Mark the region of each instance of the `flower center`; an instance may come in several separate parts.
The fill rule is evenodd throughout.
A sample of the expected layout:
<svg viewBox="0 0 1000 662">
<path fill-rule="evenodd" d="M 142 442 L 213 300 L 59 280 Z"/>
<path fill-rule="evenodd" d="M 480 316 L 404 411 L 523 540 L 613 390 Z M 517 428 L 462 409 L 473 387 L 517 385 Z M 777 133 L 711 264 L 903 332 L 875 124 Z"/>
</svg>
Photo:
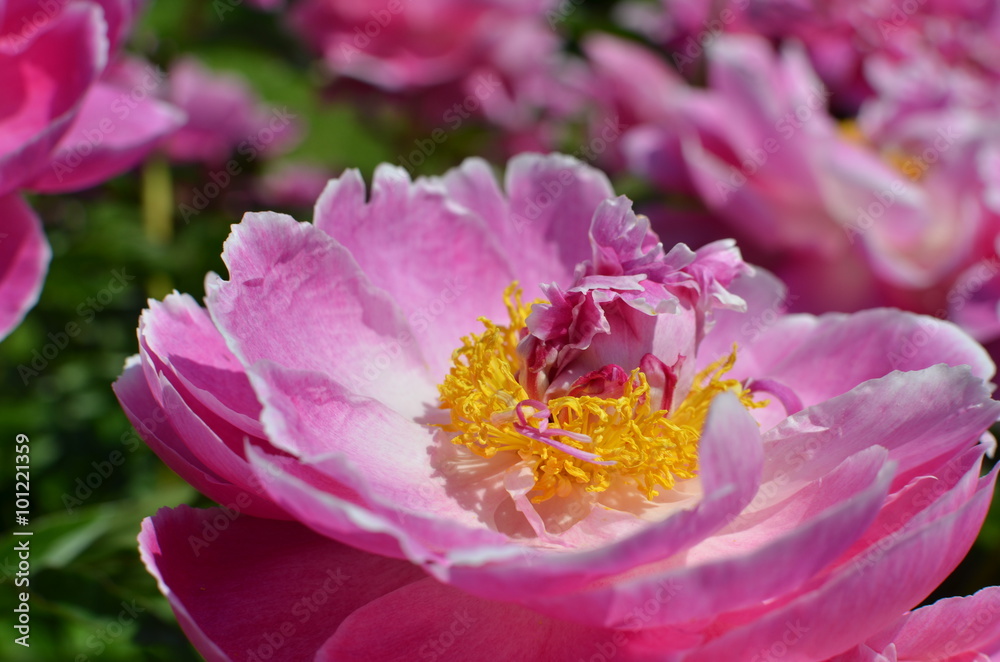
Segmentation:
<svg viewBox="0 0 1000 662">
<path fill-rule="evenodd" d="M 539 503 L 555 496 L 566 497 L 578 486 L 592 492 L 606 491 L 615 477 L 626 479 L 651 500 L 660 488 L 671 489 L 677 479 L 693 478 L 698 472 L 698 441 L 711 400 L 719 393 L 732 390 L 749 409 L 766 405 L 752 401 L 752 394 L 737 381 L 721 379 L 736 361 L 736 350 L 700 372 L 682 403 L 672 412 L 654 407 L 646 375 L 636 367 L 623 382 L 619 398 L 575 394 L 551 398 L 547 402 L 531 399 L 517 379 L 522 363 L 516 349 L 525 329 L 530 307 L 521 303 L 521 292 L 515 282 L 504 292 L 511 323 L 502 327 L 483 317 L 484 332 L 463 337 L 463 345 L 453 353 L 453 366 L 439 388 L 442 409 L 450 410 L 451 422 L 440 427 L 455 434 L 451 442 L 465 446 L 478 455 L 489 459 L 502 452 L 513 452 L 532 465 L 536 484 L 531 501 Z"/>
</svg>

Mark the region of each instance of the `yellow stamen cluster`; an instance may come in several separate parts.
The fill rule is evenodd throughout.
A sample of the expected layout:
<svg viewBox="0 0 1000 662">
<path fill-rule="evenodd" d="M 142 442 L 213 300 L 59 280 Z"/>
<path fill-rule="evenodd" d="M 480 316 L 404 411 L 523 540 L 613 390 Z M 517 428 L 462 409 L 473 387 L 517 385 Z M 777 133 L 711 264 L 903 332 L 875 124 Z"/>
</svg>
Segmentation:
<svg viewBox="0 0 1000 662">
<path fill-rule="evenodd" d="M 698 441 L 711 400 L 719 393 L 732 390 L 748 408 L 760 406 L 738 381 L 721 379 L 736 361 L 736 350 L 699 373 L 687 397 L 673 413 L 652 407 L 646 376 L 636 368 L 631 374 L 621 398 L 563 396 L 545 402 L 550 412 L 547 426 L 591 438 L 591 443 L 560 434 L 553 435 L 558 442 L 596 456 L 601 461 L 615 464 L 596 464 L 518 432 L 517 404 L 529 397 L 516 378 L 521 361 L 515 349 L 530 308 L 520 302 L 520 292 L 514 283 L 505 293 L 511 323 L 503 327 L 481 317 L 485 332 L 464 337 L 462 346 L 453 353 L 453 368 L 440 386 L 441 408 L 450 410 L 452 421 L 441 428 L 457 435 L 451 440 L 488 459 L 500 452 L 514 452 L 533 465 L 536 484 L 532 500 L 537 503 L 556 496 L 567 496 L 576 485 L 593 492 L 607 491 L 614 476 L 630 479 L 650 500 L 658 494 L 657 487 L 670 489 L 677 479 L 693 478 L 697 473 Z M 541 430 L 545 422 L 529 416 L 528 425 Z"/>
</svg>

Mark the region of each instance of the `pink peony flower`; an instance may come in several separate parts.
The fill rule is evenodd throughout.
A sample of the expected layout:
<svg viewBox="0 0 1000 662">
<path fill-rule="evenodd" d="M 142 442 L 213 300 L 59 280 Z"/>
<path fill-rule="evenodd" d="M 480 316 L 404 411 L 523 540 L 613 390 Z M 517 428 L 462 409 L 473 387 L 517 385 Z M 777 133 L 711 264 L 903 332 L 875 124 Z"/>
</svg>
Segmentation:
<svg viewBox="0 0 1000 662">
<path fill-rule="evenodd" d="M 841 113 L 854 114 L 864 102 L 878 95 L 869 78 L 871 61 L 885 59 L 899 63 L 931 53 L 954 65 L 961 64 L 995 75 L 1000 73 L 1000 55 L 997 37 L 1000 32 L 1000 13 L 996 4 L 979 0 L 925 0 L 906 4 L 892 0 L 865 0 L 858 2 L 838 2 L 830 0 L 663 0 L 659 3 L 625 2 L 617 12 L 620 22 L 663 47 L 672 63 L 688 78 L 697 78 L 711 44 L 723 34 L 756 34 L 778 44 L 801 43 L 814 70 L 832 94 L 831 104 Z"/>
<path fill-rule="evenodd" d="M 171 68 L 167 85 L 166 99 L 184 111 L 188 118 L 187 123 L 167 139 L 164 145 L 167 154 L 172 160 L 182 162 L 203 162 L 209 165 L 223 164 L 235 151 L 273 154 L 288 148 L 298 139 L 297 126 L 281 109 L 272 109 L 264 106 L 243 79 L 235 75 L 213 73 L 193 58 L 178 60 Z"/>
<path fill-rule="evenodd" d="M 941 103 L 941 76 L 887 70 L 873 81 L 885 93 L 865 104 L 856 122 L 838 123 L 826 111 L 827 94 L 798 49 L 788 48 L 779 56 L 761 38 L 730 35 L 718 38 L 709 49 L 708 89 L 690 88 L 646 50 L 606 37 L 592 39 L 586 46 L 603 79 L 615 81 L 603 103 L 630 118 L 633 127 L 621 140 L 628 165 L 668 192 L 697 199 L 704 206 L 702 226 L 723 237 L 734 233 L 752 259 L 772 269 L 789 284 L 798 308 L 806 310 L 853 310 L 882 304 L 962 321 L 961 311 L 979 291 L 983 269 L 994 275 L 1000 270 L 994 247 L 1000 219 L 990 197 L 998 178 L 989 158 L 997 142 L 989 121 L 990 104 Z M 979 287 L 968 288 L 970 270 L 980 278 Z M 1000 89 L 980 82 L 978 90 Z M 632 94 L 642 84 L 646 94 Z"/>
<path fill-rule="evenodd" d="M 141 553 L 194 645 L 208 660 L 491 659 L 751 660 L 782 645 L 794 660 L 875 659 L 892 648 L 934 652 L 963 615 L 993 604 L 995 589 L 908 615 L 963 558 L 986 515 L 997 471 L 980 478 L 983 457 L 995 447 L 986 430 L 1000 413 L 987 384 L 995 368 L 981 347 L 949 323 L 891 310 L 818 317 L 781 314 L 783 289 L 774 277 L 746 266 L 732 242 L 666 249 L 601 173 L 568 157 L 524 155 L 511 160 L 501 189 L 484 161 L 472 159 L 440 178 L 411 180 L 397 167 L 379 167 L 369 197 L 356 170 L 328 183 L 310 224 L 275 213 L 248 214 L 234 229 L 223 254 L 230 277 L 208 276 L 205 307 L 179 293 L 152 304 L 139 321 L 139 350 L 114 386 L 122 407 L 163 461 L 224 508 L 163 510 L 142 525 Z M 996 637 L 972 633 L 953 654 L 995 652 Z"/>
<path fill-rule="evenodd" d="M 137 164 L 163 136 L 178 127 L 183 119 L 177 110 L 150 97 L 161 77 L 157 69 L 146 65 L 134 83 L 124 86 L 107 66 L 130 27 L 140 3 L 130 0 L 8 0 L 0 10 L 0 189 L 0 206 L 9 211 L 0 222 L 0 231 L 17 239 L 0 250 L 0 340 L 7 335 L 36 301 L 41 288 L 50 253 L 38 220 L 19 198 L 16 191 L 62 192 L 90 187 Z"/>
<path fill-rule="evenodd" d="M 390 1 L 303 0 L 292 7 L 288 16 L 292 28 L 311 47 L 322 54 L 329 69 L 337 76 L 333 88 L 356 104 L 360 98 L 398 110 L 401 105 L 429 137 L 419 136 L 415 140 L 439 144 L 446 132 L 454 131 L 473 118 L 496 126 L 506 152 L 551 148 L 560 138 L 566 118 L 578 113 L 585 100 L 586 71 L 579 59 L 561 52 L 562 41 L 555 29 L 570 11 L 551 0 L 477 0 L 473 2 L 442 0 L 420 3 Z M 427 148 L 415 157 L 422 161 Z"/>
</svg>

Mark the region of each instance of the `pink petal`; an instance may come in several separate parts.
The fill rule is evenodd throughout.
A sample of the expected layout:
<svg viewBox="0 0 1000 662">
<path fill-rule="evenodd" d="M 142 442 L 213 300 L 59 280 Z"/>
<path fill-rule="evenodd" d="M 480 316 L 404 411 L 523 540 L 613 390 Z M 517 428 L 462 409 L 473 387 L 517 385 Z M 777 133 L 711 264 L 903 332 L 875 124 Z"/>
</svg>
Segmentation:
<svg viewBox="0 0 1000 662">
<path fill-rule="evenodd" d="M 814 318 L 802 316 L 787 316 L 762 329 L 754 341 L 742 347 L 736 367 L 730 374 L 735 378 L 769 378 L 777 380 L 794 391 L 805 408 L 846 392 L 867 380 L 879 378 L 895 370 L 906 371 L 918 370 L 942 363 L 954 366 L 970 365 L 974 376 L 984 380 L 992 379 L 996 369 L 985 350 L 954 325 L 931 317 L 919 316 L 888 309 L 862 311 L 853 315 L 829 314 Z"/>
<path fill-rule="evenodd" d="M 371 602 L 348 617 L 319 651 L 316 662 L 362 659 L 377 662 L 424 660 L 516 660 L 520 662 L 543 662 L 551 660 L 608 659 L 600 656 L 610 653 L 617 660 L 635 660 L 621 649 L 629 641 L 626 633 L 574 625 L 540 615 L 516 605 L 479 599 L 429 579 L 410 584 Z"/>
<path fill-rule="evenodd" d="M 78 115 L 58 145 L 49 168 L 27 183 L 27 187 L 43 192 L 64 192 L 87 188 L 128 170 L 144 158 L 156 145 L 160 139 L 183 125 L 185 117 L 174 107 L 149 97 L 160 80 L 152 67 L 144 85 L 128 88 L 106 83 L 98 83 L 88 93 Z"/>
<path fill-rule="evenodd" d="M 265 358 L 293 369 L 323 372 L 360 395 L 374 397 L 397 410 L 416 417 L 424 413 L 426 404 L 436 402 L 438 396 L 427 372 L 425 359 L 414 343 L 415 334 L 402 312 L 385 292 L 373 286 L 347 251 L 317 227 L 277 213 L 247 214 L 226 242 L 223 257 L 230 271 L 229 281 L 213 275 L 208 278 L 206 304 L 215 324 L 222 332 L 232 352 L 247 366 Z"/>
<path fill-rule="evenodd" d="M 555 281 L 569 287 L 576 263 L 590 257 L 591 251 L 587 234 L 594 212 L 603 200 L 615 195 L 604 173 L 571 157 L 559 155 L 520 154 L 508 162 L 505 180 L 506 197 L 501 191 L 488 164 L 480 159 L 469 159 L 442 179 L 451 196 L 464 207 L 479 215 L 493 231 L 529 301 L 540 295 L 534 286 Z"/>
<path fill-rule="evenodd" d="M 451 364 L 451 353 L 461 345 L 461 337 L 483 330 L 478 318 L 483 316 L 501 323 L 508 318 L 502 292 L 514 279 L 503 250 L 482 218 L 454 204 L 441 184 L 422 179 L 412 184 L 404 169 L 381 165 L 375 172 L 371 198 L 366 204 L 364 183 L 356 170 L 348 171 L 341 179 L 332 181 L 316 203 L 315 224 L 343 245 L 351 254 L 374 285 L 386 291 L 401 309 L 417 335 L 416 340 L 431 363 L 433 373 L 443 378 Z"/>
<path fill-rule="evenodd" d="M 655 602 L 656 610 L 644 616 L 644 627 L 655 628 L 706 619 L 737 608 L 758 605 L 794 590 L 836 559 L 871 524 L 886 496 L 892 474 L 884 465 L 885 453 L 872 449 L 844 463 L 811 491 L 812 502 L 788 504 L 787 512 L 775 513 L 776 521 L 763 520 L 747 530 L 724 531 L 689 550 L 682 559 L 665 562 L 662 567 L 576 593 L 531 602 L 537 609 L 591 625 L 627 627 L 635 606 Z M 739 527 L 742 516 L 737 515 L 732 527 Z"/>
<path fill-rule="evenodd" d="M 245 515 L 234 516 L 222 509 L 196 510 L 182 505 L 175 509 L 161 509 L 154 517 L 144 520 L 139 542 L 142 559 L 172 607 L 183 629 L 200 653 L 213 662 L 259 658 L 277 661 L 308 661 L 346 618 L 365 604 L 419 579 L 424 573 L 412 565 L 361 552 L 323 538 L 296 523 L 261 520 Z"/>
<path fill-rule="evenodd" d="M 407 558 L 430 572 L 446 575 L 450 562 L 448 555 L 467 555 L 471 558 L 496 556 L 507 557 L 517 552 L 505 537 L 481 526 L 475 528 L 437 517 L 434 511 L 421 511 L 411 506 L 425 498 L 415 493 L 412 499 L 402 504 L 386 502 L 373 493 L 364 477 L 359 476 L 356 466 L 333 454 L 310 463 L 269 455 L 250 446 L 247 451 L 260 479 L 273 499 L 299 521 L 325 536 L 370 552 L 395 558 Z"/>
<path fill-rule="evenodd" d="M 10 194 L 0 197 L 0 275 L 0 340 L 7 336 L 21 321 L 26 313 L 36 302 L 41 291 L 51 255 L 51 251 L 38 218 L 31 209 L 18 195 Z"/>
<path fill-rule="evenodd" d="M 164 408 L 153 396 L 137 358 L 133 357 L 126 365 L 125 370 L 113 385 L 116 396 L 130 421 L 143 439 L 164 463 L 199 491 L 217 502 L 244 512 L 271 517 L 284 517 L 283 511 L 277 508 L 268 500 L 253 497 L 251 491 L 227 481 L 211 469 L 192 452 L 184 439 L 180 437 L 169 420 L 173 412 Z"/>
<path fill-rule="evenodd" d="M 0 194 L 11 191 L 45 167 L 56 144 L 68 128 L 88 89 L 103 69 L 107 60 L 107 42 L 104 23 L 99 8 L 88 3 L 75 3 L 43 27 L 44 31 L 11 56 L 0 56 L 0 89 L 4 90 L 0 105 Z"/>
<path fill-rule="evenodd" d="M 253 436 L 264 437 L 263 428 L 259 421 L 261 406 L 242 365 L 229 349 L 204 308 L 188 295 L 172 293 L 161 302 L 152 300 L 140 318 L 139 330 L 140 343 L 156 370 L 165 374 L 176 388 L 190 394 L 194 400 L 229 424 Z"/>
<path fill-rule="evenodd" d="M 895 622 L 899 614 L 919 603 L 954 569 L 970 548 L 985 517 L 997 473 L 983 478 L 975 495 L 951 513 L 895 538 L 884 547 L 871 565 L 838 573 L 823 585 L 764 615 L 746 615 L 749 623 L 726 634 L 686 656 L 685 660 L 696 662 L 724 659 L 750 651 L 763 651 L 784 640 L 787 649 L 795 652 L 795 659 L 824 659 L 848 649 L 861 638 L 866 638 Z M 656 633 L 650 632 L 651 644 Z"/>
<path fill-rule="evenodd" d="M 970 597 L 942 599 L 931 605 L 917 609 L 883 632 L 869 639 L 869 645 L 880 649 L 889 642 L 895 645 L 899 659 L 926 659 L 947 660 L 958 659 L 962 653 L 975 653 L 988 656 L 1000 655 L 1000 632 L 995 625 L 1000 617 L 1000 587 L 986 587 Z"/>
<path fill-rule="evenodd" d="M 439 529 L 434 537 L 423 531 L 415 532 L 428 538 L 426 542 L 447 548 L 449 535 L 445 529 L 456 528 L 460 540 L 468 535 L 463 528 L 482 533 L 488 531 L 476 513 L 460 504 L 444 470 L 433 465 L 437 444 L 447 443 L 436 428 L 409 420 L 375 400 L 357 396 L 320 373 L 290 370 L 263 360 L 251 369 L 251 379 L 264 407 L 261 419 L 272 443 L 320 472 L 329 469 L 331 478 L 341 482 L 360 495 L 363 503 L 392 520 L 406 519 L 410 523 Z M 496 543 L 505 539 L 491 531 L 485 538 Z"/>
<path fill-rule="evenodd" d="M 847 393 L 793 415 L 764 435 L 765 452 L 764 485 L 770 484 L 775 498 L 782 498 L 822 475 L 851 455 L 871 446 L 882 446 L 889 450 L 890 458 L 899 463 L 898 471 L 901 476 L 938 458 L 948 457 L 974 446 L 982 433 L 1000 414 L 1000 403 L 993 401 L 981 381 L 964 366 L 955 368 L 940 365 L 928 369 L 909 373 L 896 373 L 867 382 Z M 900 408 L 899 403 L 908 401 L 920 404 L 914 408 Z"/>
</svg>

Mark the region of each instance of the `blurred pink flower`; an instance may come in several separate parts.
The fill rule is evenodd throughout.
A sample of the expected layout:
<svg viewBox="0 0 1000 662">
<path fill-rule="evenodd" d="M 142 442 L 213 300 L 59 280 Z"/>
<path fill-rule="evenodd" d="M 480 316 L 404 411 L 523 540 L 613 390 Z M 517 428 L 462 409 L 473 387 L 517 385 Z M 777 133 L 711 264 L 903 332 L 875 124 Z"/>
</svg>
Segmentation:
<svg viewBox="0 0 1000 662">
<path fill-rule="evenodd" d="M 193 58 L 183 58 L 172 65 L 167 83 L 166 99 L 186 113 L 188 121 L 165 141 L 166 154 L 173 160 L 180 162 L 202 162 L 212 166 L 223 163 L 239 149 L 242 155 L 252 149 L 256 153 L 272 155 L 292 146 L 300 138 L 296 124 L 282 109 L 266 107 L 243 79 L 233 74 L 214 73 Z"/>
<path fill-rule="evenodd" d="M 259 181 L 258 199 L 266 206 L 293 207 L 310 208 L 332 178 L 332 173 L 325 167 L 297 161 L 290 161 L 279 165 L 262 176 Z"/>
<path fill-rule="evenodd" d="M 961 86 L 954 77 L 928 76 L 926 61 L 915 61 L 910 69 L 888 69 L 872 81 L 881 94 L 864 103 L 857 121 L 839 122 L 828 114 L 826 90 L 815 76 L 800 49 L 790 46 L 777 55 L 766 41 L 754 36 L 724 35 L 708 48 L 708 88 L 692 88 L 643 48 L 608 37 L 592 38 L 586 48 L 604 84 L 604 112 L 622 113 L 633 126 L 621 140 L 623 160 L 665 192 L 695 200 L 703 206 L 699 224 L 717 236 L 736 236 L 751 259 L 773 270 L 789 284 L 799 310 L 853 310 L 885 304 L 962 322 L 967 318 L 958 314 L 983 285 L 983 269 L 993 277 L 1000 269 L 993 243 L 1000 229 L 1000 215 L 990 196 L 1000 178 L 1000 169 L 990 167 L 998 136 L 991 119 L 995 106 L 980 100 L 1000 89 L 979 79 Z M 942 95 L 941 88 L 974 88 L 980 94 Z M 970 289 L 967 270 L 976 273 L 980 284 Z M 976 336 L 985 340 L 983 325 L 977 324 Z"/>
<path fill-rule="evenodd" d="M 48 192 L 73 191 L 92 186 L 137 164 L 154 146 L 158 140 L 179 126 L 183 118 L 177 110 L 151 97 L 161 73 L 149 65 L 135 85 L 123 86 L 110 75 L 107 66 L 131 25 L 140 3 L 130 0 L 6 0 L 0 12 L 0 156 L 0 205 L 12 212 L 0 223 L 0 231 L 17 238 L 17 242 L 3 247 L 0 268 L 0 339 L 7 335 L 37 299 L 47 266 L 49 251 L 37 218 L 18 198 L 17 190 Z"/>
<path fill-rule="evenodd" d="M 472 117 L 497 126 L 506 151 L 513 153 L 527 149 L 550 149 L 556 144 L 565 118 L 581 110 L 585 72 L 579 59 L 562 53 L 562 40 L 555 30 L 565 14 L 553 0 L 476 0 L 472 2 L 448 0 L 414 3 L 400 0 L 353 2 L 338 0 L 303 0 L 291 8 L 289 22 L 306 43 L 323 55 L 328 68 L 340 78 L 333 83 L 355 102 L 360 95 L 404 107 L 430 133 L 456 130 Z M 371 88 L 360 92 L 352 82 L 360 82 Z"/>
<path fill-rule="evenodd" d="M 909 614 L 956 566 L 977 536 L 991 498 L 997 471 L 981 477 L 982 458 L 996 446 L 986 431 L 1000 414 L 987 383 L 996 369 L 982 348 L 950 323 L 891 310 L 818 317 L 782 314 L 783 289 L 772 275 L 745 266 L 732 242 L 668 249 L 599 172 L 568 157 L 523 155 L 509 162 L 502 188 L 484 161 L 470 160 L 441 178 L 411 180 L 400 167 L 378 167 L 370 193 L 355 170 L 328 184 L 309 224 L 275 213 L 247 214 L 225 245 L 229 278 L 208 277 L 205 308 L 181 293 L 152 304 L 139 321 L 139 355 L 129 360 L 114 389 L 131 421 L 163 461 L 224 508 L 163 510 L 142 525 L 141 553 L 192 642 L 207 660 L 482 659 L 754 660 L 780 646 L 793 660 L 891 660 L 893 641 L 915 659 L 938 650 L 964 616 L 992 605 L 997 589 Z M 949 656 L 997 653 L 996 636 L 973 632 Z"/>
<path fill-rule="evenodd" d="M 953 65 L 962 64 L 998 75 L 1000 66 L 1000 5 L 980 0 L 925 0 L 903 3 L 892 0 L 862 0 L 848 3 L 832 0 L 663 0 L 658 5 L 640 2 L 624 3 L 617 11 L 620 22 L 665 48 L 669 58 L 685 76 L 694 78 L 701 69 L 709 47 L 720 35 L 731 33 L 760 35 L 778 44 L 800 43 L 824 85 L 832 92 L 832 105 L 840 112 L 854 114 L 862 103 L 875 94 L 867 74 L 872 58 L 885 58 L 902 63 L 920 53 L 935 53 Z"/>
</svg>

